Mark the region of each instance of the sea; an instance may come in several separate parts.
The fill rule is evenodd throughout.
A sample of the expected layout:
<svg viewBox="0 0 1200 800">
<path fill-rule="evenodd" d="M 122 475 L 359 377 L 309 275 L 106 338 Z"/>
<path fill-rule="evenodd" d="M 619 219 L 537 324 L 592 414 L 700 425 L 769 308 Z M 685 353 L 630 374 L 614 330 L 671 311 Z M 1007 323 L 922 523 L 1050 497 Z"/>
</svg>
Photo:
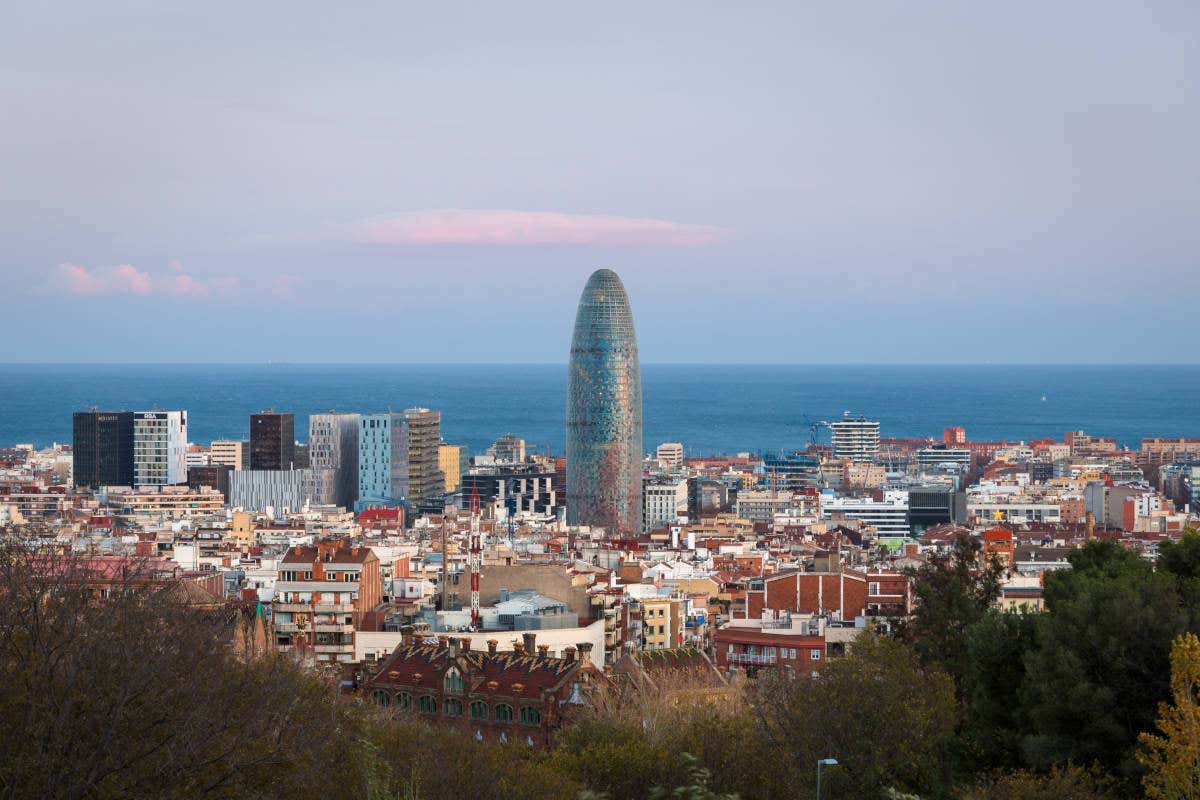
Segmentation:
<svg viewBox="0 0 1200 800">
<path fill-rule="evenodd" d="M 802 449 L 814 439 L 827 442 L 828 434 L 818 423 L 841 418 L 846 412 L 879 420 L 884 437 L 940 438 L 945 427 L 962 425 L 971 441 L 1028 440 L 1079 430 L 1112 437 L 1134 448 L 1147 436 L 1200 436 L 1200 365 L 1175 366 L 947 365 L 744 365 L 646 364 L 642 366 L 645 451 L 664 441 L 682 441 L 689 455 Z M 295 413 L 297 439 L 306 439 L 308 414 L 327 411 L 375 412 L 421 406 L 441 410 L 443 439 L 480 453 L 501 434 L 518 434 L 536 451 L 564 452 L 566 364 L 274 364 L 0 364 L 0 447 L 29 442 L 40 448 L 71 439 L 71 413 L 93 407 L 108 410 L 183 409 L 189 411 L 189 438 L 195 443 L 248 436 L 248 414 L 271 408 Z"/>
</svg>

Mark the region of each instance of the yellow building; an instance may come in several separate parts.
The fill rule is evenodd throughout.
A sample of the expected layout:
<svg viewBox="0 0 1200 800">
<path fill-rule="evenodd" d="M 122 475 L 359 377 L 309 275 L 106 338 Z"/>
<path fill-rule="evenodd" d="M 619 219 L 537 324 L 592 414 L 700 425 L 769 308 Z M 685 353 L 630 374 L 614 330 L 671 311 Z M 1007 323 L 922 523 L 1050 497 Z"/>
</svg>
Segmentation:
<svg viewBox="0 0 1200 800">
<path fill-rule="evenodd" d="M 247 542 L 253 539 L 255 529 L 249 513 L 244 511 L 234 511 L 232 519 L 232 534 L 235 539 L 243 542 Z"/>
<path fill-rule="evenodd" d="M 439 447 L 438 454 L 439 467 L 444 477 L 444 490 L 448 495 L 459 490 L 461 483 L 461 446 L 442 443 Z"/>
<path fill-rule="evenodd" d="M 686 609 L 686 601 L 678 598 L 656 597 L 642 600 L 644 649 L 657 650 L 673 648 L 680 645 L 684 633 Z"/>
</svg>

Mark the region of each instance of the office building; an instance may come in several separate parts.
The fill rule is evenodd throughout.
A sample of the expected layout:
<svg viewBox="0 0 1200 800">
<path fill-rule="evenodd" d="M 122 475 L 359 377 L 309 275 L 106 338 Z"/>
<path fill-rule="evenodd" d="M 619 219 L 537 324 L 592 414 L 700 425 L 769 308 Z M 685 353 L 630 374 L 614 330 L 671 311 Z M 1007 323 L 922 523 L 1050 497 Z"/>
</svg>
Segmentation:
<svg viewBox="0 0 1200 800">
<path fill-rule="evenodd" d="M 642 407 L 641 376 L 633 317 L 625 289 L 616 273 L 602 268 L 591 275 L 582 293 L 577 312 L 569 360 L 567 402 L 567 523 L 600 527 L 612 535 L 640 534 L 642 507 Z"/>
<path fill-rule="evenodd" d="M 441 441 L 440 412 L 422 408 L 410 408 L 403 413 L 408 429 L 408 453 L 409 475 L 408 484 L 409 500 L 414 508 L 422 510 L 440 510 L 444 503 L 444 477 L 439 465 L 439 450 Z"/>
<path fill-rule="evenodd" d="M 856 497 L 827 497 L 822 500 L 821 512 L 823 518 L 836 520 L 840 517 L 855 519 L 875 528 L 881 538 L 909 537 L 911 530 L 908 517 L 909 506 L 907 491 L 887 491 L 883 501 Z"/>
<path fill-rule="evenodd" d="M 682 466 L 684 458 L 684 449 L 682 443 L 674 442 L 670 443 L 663 443 L 658 446 L 656 450 L 656 460 L 662 464 L 666 469 L 677 469 Z"/>
<path fill-rule="evenodd" d="M 871 421 L 861 417 L 856 418 L 847 416 L 845 418 L 828 424 L 832 434 L 832 450 L 834 458 L 848 458 L 855 461 L 872 461 L 879 451 L 880 425 L 878 421 Z"/>
<path fill-rule="evenodd" d="M 793 452 L 765 455 L 761 468 L 762 479 L 758 482 L 766 488 L 773 487 L 777 490 L 793 490 L 817 487 L 822 483 L 821 463 L 819 457 Z"/>
<path fill-rule="evenodd" d="M 358 453 L 358 495 L 357 508 L 381 505 L 395 505 L 408 501 L 409 493 L 409 465 L 408 428 L 404 413 L 389 412 L 362 415 L 359 422 Z"/>
<path fill-rule="evenodd" d="M 134 412 L 110 412 L 90 411 L 73 414 L 73 474 L 75 486 L 94 488 L 105 486 L 132 486 L 134 482 L 133 444 L 134 430 Z"/>
<path fill-rule="evenodd" d="M 948 486 L 927 486 L 909 489 L 909 521 L 912 530 L 917 536 L 926 529 L 935 525 L 949 523 L 961 524 L 967 521 L 967 506 L 965 493 Z"/>
<path fill-rule="evenodd" d="M 443 474 L 443 489 L 445 494 L 450 495 L 457 493 L 462 483 L 462 460 L 463 450 L 462 446 L 441 443 L 438 450 L 438 458 L 439 468 Z"/>
<path fill-rule="evenodd" d="M 134 413 L 134 486 L 163 486 L 187 483 L 187 411 L 148 411 Z"/>
<path fill-rule="evenodd" d="M 489 456 L 498 464 L 506 464 L 523 463 L 526 459 L 526 441 L 512 434 L 507 434 L 498 438 L 484 453 Z"/>
<path fill-rule="evenodd" d="M 204 487 L 209 487 L 218 491 L 225 497 L 229 497 L 231 467 L 227 465 L 210 464 L 202 466 L 192 466 L 188 468 L 187 479 L 187 485 L 194 490 L 198 490 Z"/>
<path fill-rule="evenodd" d="M 235 470 L 240 470 L 249 467 L 249 442 L 245 440 L 218 440 L 211 443 L 209 450 L 209 461 L 211 465 L 226 465 Z"/>
<path fill-rule="evenodd" d="M 294 415 L 290 413 L 276 413 L 271 411 L 250 415 L 250 460 L 249 469 L 270 471 L 289 470 L 293 467 L 295 460 Z"/>
<path fill-rule="evenodd" d="M 308 453 L 309 465 L 314 474 L 314 493 L 318 503 L 335 505 L 351 509 L 358 495 L 359 413 L 330 413 L 311 414 L 309 421 Z"/>
<path fill-rule="evenodd" d="M 482 507 L 498 504 L 509 514 L 524 512 L 539 514 L 554 514 L 563 500 L 555 487 L 555 473 L 533 464 L 482 465 L 473 468 L 463 476 L 461 502 L 466 509 L 477 497 Z"/>
<path fill-rule="evenodd" d="M 261 512 L 270 509 L 277 513 L 299 511 L 314 502 L 312 470 L 249 470 L 233 471 L 229 473 L 229 487 L 228 506 L 254 512 Z"/>
</svg>

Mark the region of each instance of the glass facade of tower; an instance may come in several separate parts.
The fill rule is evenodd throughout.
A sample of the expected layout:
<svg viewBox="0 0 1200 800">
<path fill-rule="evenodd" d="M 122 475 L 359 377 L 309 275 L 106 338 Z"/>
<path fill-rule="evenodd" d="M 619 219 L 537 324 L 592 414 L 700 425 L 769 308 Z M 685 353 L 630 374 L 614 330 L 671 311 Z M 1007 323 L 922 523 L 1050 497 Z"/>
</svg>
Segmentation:
<svg viewBox="0 0 1200 800">
<path fill-rule="evenodd" d="M 640 534 L 642 526 L 642 404 L 640 370 L 633 319 L 626 291 L 617 274 L 604 268 L 591 275 L 579 302 L 569 361 L 567 408 L 567 523 L 603 527 L 611 535 Z"/>
</svg>

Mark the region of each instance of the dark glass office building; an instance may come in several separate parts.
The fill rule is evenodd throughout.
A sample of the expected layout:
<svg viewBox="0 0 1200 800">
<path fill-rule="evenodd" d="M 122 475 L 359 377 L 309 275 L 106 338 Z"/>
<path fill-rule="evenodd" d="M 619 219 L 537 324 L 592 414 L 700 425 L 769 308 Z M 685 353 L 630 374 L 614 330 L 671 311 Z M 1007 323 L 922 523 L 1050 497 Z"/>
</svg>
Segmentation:
<svg viewBox="0 0 1200 800">
<path fill-rule="evenodd" d="M 628 535 L 642 532 L 642 405 L 640 369 L 633 319 L 626 291 L 618 276 L 612 270 L 602 269 L 591 274 L 579 302 L 569 361 L 567 410 L 567 523 L 603 527 L 611 535 Z"/>
<path fill-rule="evenodd" d="M 269 411 L 250 415 L 250 470 L 292 470 L 295 460 L 294 415 L 290 413 L 277 413 Z"/>
<path fill-rule="evenodd" d="M 77 487 L 132 486 L 134 482 L 134 412 L 94 412 L 78 412 L 73 415 L 73 463 L 74 483 Z"/>
</svg>

